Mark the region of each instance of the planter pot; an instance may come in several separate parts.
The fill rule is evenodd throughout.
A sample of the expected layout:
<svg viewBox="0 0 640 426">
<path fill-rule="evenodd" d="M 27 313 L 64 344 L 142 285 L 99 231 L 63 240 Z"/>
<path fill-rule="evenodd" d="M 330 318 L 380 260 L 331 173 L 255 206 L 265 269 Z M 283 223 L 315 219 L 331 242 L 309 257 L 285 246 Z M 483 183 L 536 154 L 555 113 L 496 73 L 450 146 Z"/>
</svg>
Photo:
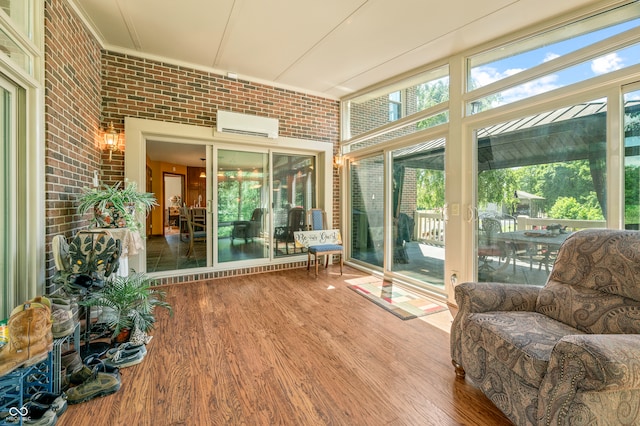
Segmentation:
<svg viewBox="0 0 640 426">
<path fill-rule="evenodd" d="M 112 203 L 107 203 L 106 208 L 102 209 L 96 206 L 94 208 L 94 215 L 98 227 L 103 228 L 123 228 L 127 227 L 126 219 L 122 213 L 114 207 Z M 135 211 L 135 206 L 132 205 L 127 207 L 129 215 L 134 215 Z"/>
<path fill-rule="evenodd" d="M 130 330 L 128 329 L 122 329 L 118 335 L 114 339 L 116 343 L 123 343 L 129 341 L 130 335 Z"/>
</svg>

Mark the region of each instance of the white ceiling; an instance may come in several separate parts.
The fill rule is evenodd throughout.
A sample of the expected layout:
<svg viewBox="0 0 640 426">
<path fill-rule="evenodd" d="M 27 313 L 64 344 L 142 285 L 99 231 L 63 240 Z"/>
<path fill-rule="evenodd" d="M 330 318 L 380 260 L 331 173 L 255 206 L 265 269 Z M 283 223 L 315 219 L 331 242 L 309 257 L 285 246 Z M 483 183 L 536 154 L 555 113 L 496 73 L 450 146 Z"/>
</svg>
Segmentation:
<svg viewBox="0 0 640 426">
<path fill-rule="evenodd" d="M 106 49 L 127 53 L 207 70 L 225 75 L 235 73 L 241 79 L 264 83 L 337 99 L 386 79 L 493 39 L 586 5 L 611 2 L 600 0 L 320 0 L 69 0 L 81 14 Z"/>
</svg>

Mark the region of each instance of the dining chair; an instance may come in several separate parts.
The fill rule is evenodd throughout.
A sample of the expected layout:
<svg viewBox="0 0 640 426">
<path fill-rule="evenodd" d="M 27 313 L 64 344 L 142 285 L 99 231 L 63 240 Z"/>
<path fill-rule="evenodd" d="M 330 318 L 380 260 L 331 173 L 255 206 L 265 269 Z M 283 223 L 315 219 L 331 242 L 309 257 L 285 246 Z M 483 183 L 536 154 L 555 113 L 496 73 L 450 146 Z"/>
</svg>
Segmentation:
<svg viewBox="0 0 640 426">
<path fill-rule="evenodd" d="M 194 243 L 200 241 L 206 241 L 207 234 L 206 229 L 206 208 L 192 208 L 182 207 L 183 211 L 182 214 L 186 219 L 186 223 L 189 246 L 186 255 L 189 259 L 194 253 Z"/>
<path fill-rule="evenodd" d="M 340 271 L 342 276 L 343 262 L 343 248 L 340 242 L 335 244 L 326 244 L 310 245 L 307 249 L 308 256 L 307 263 L 307 270 L 310 270 L 311 260 L 311 256 L 314 256 L 315 274 L 316 278 L 318 274 L 318 257 L 325 256 L 325 268 L 328 266 L 329 258 L 335 255 L 339 255 Z M 328 230 L 326 215 L 326 213 L 323 209 L 313 208 L 307 211 L 307 222 L 308 230 Z"/>
</svg>

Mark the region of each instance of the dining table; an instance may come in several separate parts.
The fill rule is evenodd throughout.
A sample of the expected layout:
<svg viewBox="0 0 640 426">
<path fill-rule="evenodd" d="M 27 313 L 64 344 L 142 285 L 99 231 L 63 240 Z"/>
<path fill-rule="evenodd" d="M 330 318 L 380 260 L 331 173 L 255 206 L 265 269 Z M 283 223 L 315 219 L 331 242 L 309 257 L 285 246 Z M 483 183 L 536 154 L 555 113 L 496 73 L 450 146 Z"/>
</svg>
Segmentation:
<svg viewBox="0 0 640 426">
<path fill-rule="evenodd" d="M 549 266 L 552 256 L 569 236 L 572 232 L 558 232 L 543 230 L 520 230 L 509 232 L 501 232 L 496 235 L 496 241 L 505 247 L 505 252 L 506 260 L 499 270 L 505 270 L 511 263 L 513 266 L 513 272 L 515 273 L 519 253 L 524 252 L 529 261 L 530 270 L 532 269 L 534 258 L 539 257 L 540 265 L 545 264 L 547 272 L 549 271 Z"/>
</svg>

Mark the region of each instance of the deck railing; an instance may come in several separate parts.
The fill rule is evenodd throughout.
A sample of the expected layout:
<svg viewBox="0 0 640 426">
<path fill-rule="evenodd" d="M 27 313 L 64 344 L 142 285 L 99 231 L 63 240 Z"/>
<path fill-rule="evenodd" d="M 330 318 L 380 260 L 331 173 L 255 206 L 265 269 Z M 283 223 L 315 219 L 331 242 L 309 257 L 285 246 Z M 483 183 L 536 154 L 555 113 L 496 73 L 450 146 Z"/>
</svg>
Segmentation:
<svg viewBox="0 0 640 426">
<path fill-rule="evenodd" d="M 504 216 L 500 218 L 504 233 L 516 230 L 522 230 L 541 229 L 549 225 L 557 225 L 566 226 L 568 231 L 573 231 L 588 228 L 599 228 L 606 227 L 606 221 L 588 220 L 562 219 L 542 218 L 531 218 L 527 216 L 519 216 L 516 218 Z M 427 244 L 444 246 L 444 219 L 442 213 L 437 211 L 415 210 L 414 215 L 415 226 L 414 229 L 414 240 Z"/>
<path fill-rule="evenodd" d="M 444 221 L 443 214 L 439 212 L 420 210 L 416 210 L 414 213 L 414 219 L 415 223 L 414 232 L 415 232 L 414 239 L 421 242 L 440 246 L 444 246 Z"/>
</svg>

